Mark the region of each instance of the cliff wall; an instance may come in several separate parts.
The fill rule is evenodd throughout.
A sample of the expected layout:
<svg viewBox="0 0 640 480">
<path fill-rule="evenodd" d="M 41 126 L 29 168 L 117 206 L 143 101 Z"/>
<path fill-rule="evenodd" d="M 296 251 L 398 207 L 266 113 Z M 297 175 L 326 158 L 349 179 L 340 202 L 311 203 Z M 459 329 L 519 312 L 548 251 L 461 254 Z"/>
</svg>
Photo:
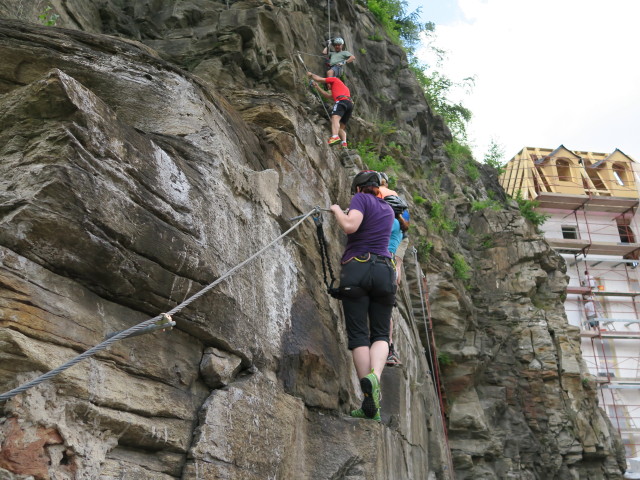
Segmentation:
<svg viewBox="0 0 640 480">
<path fill-rule="evenodd" d="M 29 23 L 44 7 L 39 3 L 1 0 L 0 23 L 0 384 L 4 392 L 61 364 L 118 331 L 173 308 L 273 240 L 292 225 L 287 219 L 336 202 L 346 207 L 351 176 L 365 165 L 353 150 L 340 153 L 325 145 L 328 130 L 323 108 L 308 89 L 299 55 L 311 70 L 321 74 L 320 41 L 330 33 L 342 36 L 357 59 L 345 78 L 356 99 L 355 117 L 348 127 L 351 143 L 369 138 L 398 145 L 399 191 L 410 201 L 418 191 L 427 201 L 410 205 L 415 228 L 410 235 L 427 275 L 436 342 L 442 361 L 446 412 L 455 478 L 550 478 L 619 479 L 625 463 L 619 440 L 597 403 L 594 387 L 580 356 L 578 330 L 568 325 L 561 309 L 566 283 L 563 263 L 503 195 L 489 170 L 474 178 L 443 153 L 450 136 L 441 119 L 432 114 L 400 48 L 390 43 L 365 6 L 351 0 L 323 1 L 53 1 L 60 29 Z M 384 370 L 383 424 L 348 418 L 348 411 L 359 403 L 359 390 L 348 352 L 339 302 L 325 294 L 313 221 L 309 221 L 179 313 L 175 330 L 127 339 L 0 406 L 0 473 L 10 479 L 162 479 L 385 479 L 452 478 L 427 349 L 427 326 L 416 307 L 416 265 L 409 253 L 398 309 L 394 310 L 395 338 L 404 366 Z M 344 238 L 330 216 L 323 215 L 334 269 Z M 461 255 L 472 268 L 470 280 L 461 279 L 452 265 Z M 499 211 L 473 206 L 490 197 L 503 204 Z M 394 125 L 383 138 L 380 125 Z"/>
</svg>

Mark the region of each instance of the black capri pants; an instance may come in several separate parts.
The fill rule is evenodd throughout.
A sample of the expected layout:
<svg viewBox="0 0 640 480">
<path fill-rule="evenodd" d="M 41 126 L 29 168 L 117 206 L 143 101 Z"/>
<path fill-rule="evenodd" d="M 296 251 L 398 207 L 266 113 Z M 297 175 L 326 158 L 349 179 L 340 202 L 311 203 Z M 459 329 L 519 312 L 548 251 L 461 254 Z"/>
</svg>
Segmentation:
<svg viewBox="0 0 640 480">
<path fill-rule="evenodd" d="M 389 342 L 391 313 L 395 302 L 396 285 L 395 268 L 391 259 L 373 254 L 368 254 L 361 257 L 354 257 L 342 266 L 340 281 L 341 298 L 345 317 L 349 350 L 364 346 L 369 346 L 376 341 L 384 341 Z"/>
</svg>

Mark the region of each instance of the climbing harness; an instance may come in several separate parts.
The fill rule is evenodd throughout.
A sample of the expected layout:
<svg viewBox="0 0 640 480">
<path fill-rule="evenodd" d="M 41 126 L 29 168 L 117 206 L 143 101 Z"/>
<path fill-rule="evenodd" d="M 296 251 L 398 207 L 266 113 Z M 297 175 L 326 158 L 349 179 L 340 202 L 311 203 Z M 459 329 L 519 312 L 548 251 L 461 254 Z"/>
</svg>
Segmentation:
<svg viewBox="0 0 640 480">
<path fill-rule="evenodd" d="M 10 391 L 0 395 L 0 402 L 8 400 L 19 394 L 56 376 L 71 367 L 105 349 L 114 343 L 125 338 L 150 332 L 144 330 L 155 325 L 159 328 L 167 328 L 172 321 L 171 316 L 179 312 L 193 302 L 207 293 L 214 287 L 260 255 L 303 223 L 306 218 L 319 211 L 319 206 L 305 214 L 298 217 L 299 221 L 286 231 L 250 257 L 229 270 L 213 282 L 169 311 L 142 322 L 126 330 L 118 332 L 109 338 L 58 367 Z"/>
</svg>

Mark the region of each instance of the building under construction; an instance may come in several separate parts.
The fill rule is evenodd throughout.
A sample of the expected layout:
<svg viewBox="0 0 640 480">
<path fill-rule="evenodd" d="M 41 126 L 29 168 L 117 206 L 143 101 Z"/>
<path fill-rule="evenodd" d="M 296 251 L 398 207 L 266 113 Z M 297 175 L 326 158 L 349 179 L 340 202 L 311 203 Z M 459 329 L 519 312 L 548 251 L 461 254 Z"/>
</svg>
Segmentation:
<svg viewBox="0 0 640 480">
<path fill-rule="evenodd" d="M 524 148 L 508 162 L 499 182 L 509 195 L 537 202 L 536 210 L 549 216 L 541 228 L 549 244 L 565 258 L 570 279 L 565 306 L 569 322 L 580 329 L 583 356 L 598 385 L 600 404 L 622 436 L 628 458 L 640 457 L 640 281 L 638 264 L 640 245 L 636 236 L 639 232 L 636 221 L 639 199 L 638 166 L 634 160 L 618 149 L 609 154 L 570 150 L 561 145 L 557 149 Z"/>
</svg>

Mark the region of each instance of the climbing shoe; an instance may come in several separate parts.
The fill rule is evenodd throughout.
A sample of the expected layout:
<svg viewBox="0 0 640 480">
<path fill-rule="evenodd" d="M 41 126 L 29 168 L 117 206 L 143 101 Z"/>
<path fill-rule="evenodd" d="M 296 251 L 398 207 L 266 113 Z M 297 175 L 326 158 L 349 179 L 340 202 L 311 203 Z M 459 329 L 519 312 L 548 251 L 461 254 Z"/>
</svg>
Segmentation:
<svg viewBox="0 0 640 480">
<path fill-rule="evenodd" d="M 341 148 L 348 148 L 348 143 L 346 141 L 342 141 L 341 144 Z"/>
<path fill-rule="evenodd" d="M 375 418 L 376 415 L 379 415 L 380 403 L 380 396 L 381 394 L 379 381 L 372 368 L 370 375 L 369 374 L 360 380 L 360 383 L 364 398 L 361 408 L 367 418 Z"/>
<path fill-rule="evenodd" d="M 391 344 L 390 347 L 388 357 L 386 361 L 386 365 L 389 366 L 393 366 L 400 365 L 402 364 L 397 353 L 394 348 Z"/>
<path fill-rule="evenodd" d="M 331 136 L 328 141 L 328 145 L 334 145 L 341 142 L 341 141 L 340 137 L 336 135 L 337 136 Z"/>
<path fill-rule="evenodd" d="M 380 413 L 380 409 L 378 409 L 375 416 L 371 418 L 366 416 L 362 408 L 361 408 L 351 411 L 350 416 L 356 418 L 372 419 L 379 422 L 381 421 Z"/>
</svg>

